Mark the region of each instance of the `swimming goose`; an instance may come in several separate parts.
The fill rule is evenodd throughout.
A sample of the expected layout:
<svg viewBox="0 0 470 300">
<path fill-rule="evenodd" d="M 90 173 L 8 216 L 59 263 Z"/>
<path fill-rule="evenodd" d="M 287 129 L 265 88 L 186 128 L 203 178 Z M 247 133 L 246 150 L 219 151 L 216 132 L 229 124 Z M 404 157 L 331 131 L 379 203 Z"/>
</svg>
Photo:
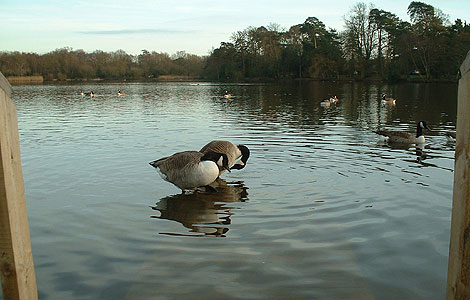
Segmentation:
<svg viewBox="0 0 470 300">
<path fill-rule="evenodd" d="M 157 169 L 158 172 L 163 179 L 173 184 L 182 190 L 182 194 L 187 190 L 191 190 L 208 185 L 216 180 L 219 174 L 219 167 L 224 168 L 229 171 L 227 154 L 210 151 L 204 154 L 196 151 L 185 151 L 183 152 L 179 152 L 167 157 L 162 158 L 151 162 L 149 164 Z"/>
<path fill-rule="evenodd" d="M 392 98 L 386 98 L 386 95 L 384 94 L 382 94 L 382 104 L 393 105 L 397 104 L 396 103 L 396 99 Z"/>
<path fill-rule="evenodd" d="M 94 96 L 94 92 L 92 91 L 88 94 L 92 99 Z"/>
<path fill-rule="evenodd" d="M 425 121 L 419 121 L 417 124 L 416 136 L 404 131 L 382 130 L 374 132 L 382 136 L 383 136 L 388 143 L 403 144 L 425 144 L 425 138 L 423 134 L 423 129 L 426 129 L 430 130 L 427 125 Z"/>
<path fill-rule="evenodd" d="M 80 92 L 81 97 L 82 96 L 84 96 L 85 95 L 82 89 Z"/>
<path fill-rule="evenodd" d="M 118 96 L 123 96 L 126 94 L 120 90 L 118 90 Z"/>
<path fill-rule="evenodd" d="M 229 91 L 225 91 L 224 98 L 229 99 L 233 96 L 229 93 L 227 92 Z"/>
<path fill-rule="evenodd" d="M 326 99 L 320 102 L 321 107 L 322 106 L 327 108 L 330 107 L 332 102 L 328 99 Z"/>
<path fill-rule="evenodd" d="M 200 152 L 204 154 L 210 151 L 221 153 L 225 154 L 228 159 L 228 166 L 230 166 L 230 169 L 237 169 L 239 170 L 244 168 L 248 159 L 250 155 L 250 150 L 246 146 L 242 145 L 235 145 L 228 141 L 218 140 L 214 140 L 205 145 L 200 151 Z M 219 166 L 219 176 L 226 170 Z M 237 160 L 240 158 L 239 162 Z"/>
</svg>

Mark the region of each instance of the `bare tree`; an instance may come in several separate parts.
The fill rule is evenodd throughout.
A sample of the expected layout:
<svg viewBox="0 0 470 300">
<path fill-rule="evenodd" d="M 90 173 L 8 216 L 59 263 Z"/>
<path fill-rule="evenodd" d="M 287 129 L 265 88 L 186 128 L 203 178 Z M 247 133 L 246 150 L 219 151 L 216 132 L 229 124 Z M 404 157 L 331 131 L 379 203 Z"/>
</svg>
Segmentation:
<svg viewBox="0 0 470 300">
<path fill-rule="evenodd" d="M 344 16 L 345 25 L 346 29 L 343 35 L 344 39 L 343 40 L 346 52 L 350 52 L 350 59 L 357 60 L 361 70 L 361 76 L 364 78 L 368 69 L 369 63 L 377 46 L 377 24 L 370 19 L 370 11 L 374 8 L 373 4 L 366 5 L 365 3 L 357 3 L 352 8 L 348 15 Z"/>
</svg>

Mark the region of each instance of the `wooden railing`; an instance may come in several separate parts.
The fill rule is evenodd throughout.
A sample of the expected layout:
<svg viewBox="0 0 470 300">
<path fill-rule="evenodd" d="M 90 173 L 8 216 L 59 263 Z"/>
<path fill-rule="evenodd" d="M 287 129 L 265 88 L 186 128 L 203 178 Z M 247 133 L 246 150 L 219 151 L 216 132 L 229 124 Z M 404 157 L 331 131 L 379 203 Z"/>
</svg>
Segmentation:
<svg viewBox="0 0 470 300">
<path fill-rule="evenodd" d="M 460 70 L 462 76 L 459 82 L 458 95 L 457 133 L 456 140 L 455 159 L 451 230 L 448 271 L 447 292 L 447 300 L 466 300 L 470 299 L 470 50 Z"/>
<path fill-rule="evenodd" d="M 38 300 L 35 275 L 26 210 L 24 187 L 21 163 L 16 108 L 10 97 L 12 90 L 10 84 L 0 72 L 0 279 L 2 283 L 2 295 L 4 300 Z"/>
</svg>

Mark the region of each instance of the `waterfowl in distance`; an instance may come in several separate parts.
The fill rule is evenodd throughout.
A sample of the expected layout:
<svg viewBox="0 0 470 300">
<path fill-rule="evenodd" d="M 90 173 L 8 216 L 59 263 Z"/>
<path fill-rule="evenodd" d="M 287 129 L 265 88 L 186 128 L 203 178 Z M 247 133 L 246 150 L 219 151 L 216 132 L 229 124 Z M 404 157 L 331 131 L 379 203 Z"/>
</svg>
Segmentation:
<svg viewBox="0 0 470 300">
<path fill-rule="evenodd" d="M 322 101 L 321 100 L 320 105 L 327 108 L 331 106 L 331 101 L 330 103 L 329 99 L 326 99 Z"/>
<path fill-rule="evenodd" d="M 387 105 L 395 105 L 396 103 L 396 99 L 394 98 L 387 98 L 385 94 L 382 94 L 382 104 Z"/>
<path fill-rule="evenodd" d="M 322 105 L 320 106 L 328 107 L 332 104 L 337 104 L 339 100 L 336 95 L 332 97 L 331 97 L 328 99 L 323 100 L 320 104 Z"/>
</svg>

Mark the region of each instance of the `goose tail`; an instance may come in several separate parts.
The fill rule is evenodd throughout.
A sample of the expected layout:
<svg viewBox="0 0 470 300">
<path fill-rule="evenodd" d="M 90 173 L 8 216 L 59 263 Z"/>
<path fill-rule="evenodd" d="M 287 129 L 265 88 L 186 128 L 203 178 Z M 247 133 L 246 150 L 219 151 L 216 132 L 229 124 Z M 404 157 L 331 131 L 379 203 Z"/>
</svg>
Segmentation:
<svg viewBox="0 0 470 300">
<path fill-rule="evenodd" d="M 155 168 L 159 168 L 158 167 L 159 162 L 167 158 L 168 157 L 163 157 L 165 158 L 158 159 L 154 161 L 149 162 L 149 166 L 150 165 Z"/>
<path fill-rule="evenodd" d="M 380 130 L 375 130 L 377 131 L 372 131 L 375 133 L 379 135 L 379 141 L 385 142 L 388 141 L 389 137 L 385 132 L 386 131 Z"/>
</svg>

